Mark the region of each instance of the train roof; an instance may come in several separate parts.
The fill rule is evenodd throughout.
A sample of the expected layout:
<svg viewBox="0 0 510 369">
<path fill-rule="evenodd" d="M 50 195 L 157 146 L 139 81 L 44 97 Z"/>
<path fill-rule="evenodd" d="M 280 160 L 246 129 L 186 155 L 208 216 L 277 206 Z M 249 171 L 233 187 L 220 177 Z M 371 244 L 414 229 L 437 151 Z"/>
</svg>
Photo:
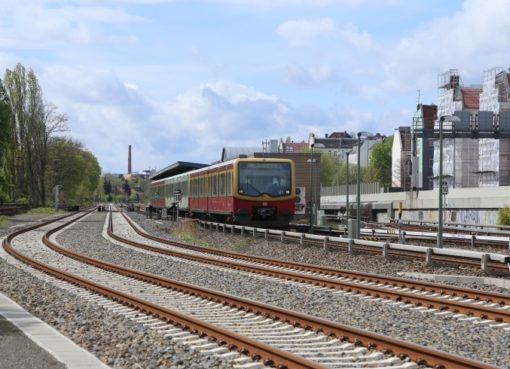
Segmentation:
<svg viewBox="0 0 510 369">
<path fill-rule="evenodd" d="M 283 158 L 263 157 L 265 158 L 258 157 L 256 158 L 252 157 L 247 158 L 238 158 L 227 161 L 214 164 L 210 165 L 191 163 L 179 162 L 175 163 L 168 167 L 161 170 L 150 177 L 153 183 L 159 183 L 172 178 L 185 174 L 194 174 L 230 165 L 238 161 L 257 162 L 291 162 L 291 159 Z M 178 164 L 192 164 L 200 166 L 198 167 L 194 168 L 186 167 L 189 169 L 180 168 L 183 170 L 180 170 Z"/>
<path fill-rule="evenodd" d="M 225 166 L 231 165 L 235 163 L 240 161 L 251 162 L 283 162 L 292 161 L 292 160 L 285 158 L 262 157 L 249 157 L 245 158 L 236 158 L 228 161 L 222 162 L 209 166 L 201 168 L 198 169 L 193 171 L 193 174 L 198 173 L 209 170 L 219 168 Z"/>
<path fill-rule="evenodd" d="M 194 170 L 206 167 L 208 166 L 208 164 L 194 163 L 188 162 L 178 161 L 166 167 L 155 173 L 150 176 L 150 180 L 154 181 L 167 178 L 167 177 L 171 177 Z"/>
</svg>

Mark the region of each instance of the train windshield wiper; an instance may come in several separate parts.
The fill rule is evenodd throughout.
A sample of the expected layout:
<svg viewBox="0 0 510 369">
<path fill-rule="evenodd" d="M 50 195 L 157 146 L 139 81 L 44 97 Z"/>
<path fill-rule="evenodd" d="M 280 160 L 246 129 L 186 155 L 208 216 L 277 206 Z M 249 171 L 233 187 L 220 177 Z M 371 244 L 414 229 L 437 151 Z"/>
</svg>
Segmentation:
<svg viewBox="0 0 510 369">
<path fill-rule="evenodd" d="M 257 192 L 257 195 L 261 195 L 263 193 L 255 187 L 255 186 L 248 182 L 246 184 L 251 187 L 251 188 Z"/>
</svg>

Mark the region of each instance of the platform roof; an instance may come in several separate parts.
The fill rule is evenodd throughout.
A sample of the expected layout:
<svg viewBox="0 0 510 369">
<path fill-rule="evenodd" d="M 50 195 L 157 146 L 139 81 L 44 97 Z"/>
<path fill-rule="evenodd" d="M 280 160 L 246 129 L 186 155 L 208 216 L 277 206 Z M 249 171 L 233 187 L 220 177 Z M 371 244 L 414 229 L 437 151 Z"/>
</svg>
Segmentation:
<svg viewBox="0 0 510 369">
<path fill-rule="evenodd" d="M 172 176 L 187 172 L 193 170 L 202 168 L 208 166 L 209 164 L 194 163 L 178 161 L 160 170 L 153 174 L 149 178 L 153 181 L 163 179 Z"/>
</svg>

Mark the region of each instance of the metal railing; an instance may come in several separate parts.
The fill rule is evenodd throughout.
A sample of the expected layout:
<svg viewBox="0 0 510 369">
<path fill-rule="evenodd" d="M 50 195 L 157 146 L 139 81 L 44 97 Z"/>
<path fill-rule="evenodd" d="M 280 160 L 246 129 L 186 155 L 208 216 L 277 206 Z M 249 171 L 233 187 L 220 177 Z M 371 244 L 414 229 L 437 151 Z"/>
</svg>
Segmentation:
<svg viewBox="0 0 510 369">
<path fill-rule="evenodd" d="M 321 196 L 341 196 L 347 194 L 347 185 L 338 185 L 340 186 L 322 187 L 321 190 Z M 381 193 L 381 185 L 377 182 L 370 183 L 360 183 L 360 194 L 366 194 Z M 357 193 L 356 184 L 349 184 L 349 195 L 356 195 Z"/>
</svg>

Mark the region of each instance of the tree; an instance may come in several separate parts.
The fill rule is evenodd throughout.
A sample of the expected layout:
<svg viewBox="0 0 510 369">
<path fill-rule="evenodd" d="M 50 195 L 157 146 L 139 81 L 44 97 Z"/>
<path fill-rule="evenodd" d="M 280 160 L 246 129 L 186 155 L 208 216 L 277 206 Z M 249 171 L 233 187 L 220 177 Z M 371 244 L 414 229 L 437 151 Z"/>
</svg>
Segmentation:
<svg viewBox="0 0 510 369">
<path fill-rule="evenodd" d="M 392 164 L 392 155 L 393 135 L 388 137 L 380 143 L 377 143 L 372 146 L 368 169 L 365 178 L 365 182 L 379 182 L 384 187 L 391 187 L 392 174 L 391 170 Z"/>
<path fill-rule="evenodd" d="M 85 149 L 81 143 L 67 138 L 58 137 L 50 139 L 48 143 L 48 164 L 46 172 L 47 186 L 46 191 L 49 195 L 55 185 L 63 185 L 62 198 L 62 202 L 71 205 L 88 203 L 95 200 L 95 194 L 100 182 L 100 167 L 94 155 Z"/>
<path fill-rule="evenodd" d="M 103 180 L 103 187 L 104 193 L 105 195 L 109 195 L 112 191 L 112 186 L 111 181 L 106 179 L 106 177 L 104 177 Z"/>
<path fill-rule="evenodd" d="M 47 146 L 49 138 L 53 133 L 64 130 L 67 119 L 65 115 L 57 114 L 54 106 L 43 103 L 42 92 L 35 74 L 32 70 L 26 71 L 22 64 L 17 64 L 13 71 L 8 69 L 5 72 L 4 84 L 11 111 L 11 134 L 13 145 L 13 154 L 10 171 L 15 188 L 12 196 L 14 200 L 18 197 L 28 197 L 30 203 L 36 205 L 46 203 L 46 194 L 45 175 L 47 163 Z"/>
<path fill-rule="evenodd" d="M 13 177 L 11 172 L 12 168 L 11 162 L 13 161 L 13 156 L 14 150 L 11 123 L 11 111 L 8 97 L 1 79 L 0 80 L 0 203 L 4 202 L 12 198 L 12 193 L 14 186 L 12 181 Z"/>
<path fill-rule="evenodd" d="M 124 180 L 123 186 L 123 190 L 127 197 L 128 199 L 131 195 L 131 188 L 127 180 Z"/>
</svg>

